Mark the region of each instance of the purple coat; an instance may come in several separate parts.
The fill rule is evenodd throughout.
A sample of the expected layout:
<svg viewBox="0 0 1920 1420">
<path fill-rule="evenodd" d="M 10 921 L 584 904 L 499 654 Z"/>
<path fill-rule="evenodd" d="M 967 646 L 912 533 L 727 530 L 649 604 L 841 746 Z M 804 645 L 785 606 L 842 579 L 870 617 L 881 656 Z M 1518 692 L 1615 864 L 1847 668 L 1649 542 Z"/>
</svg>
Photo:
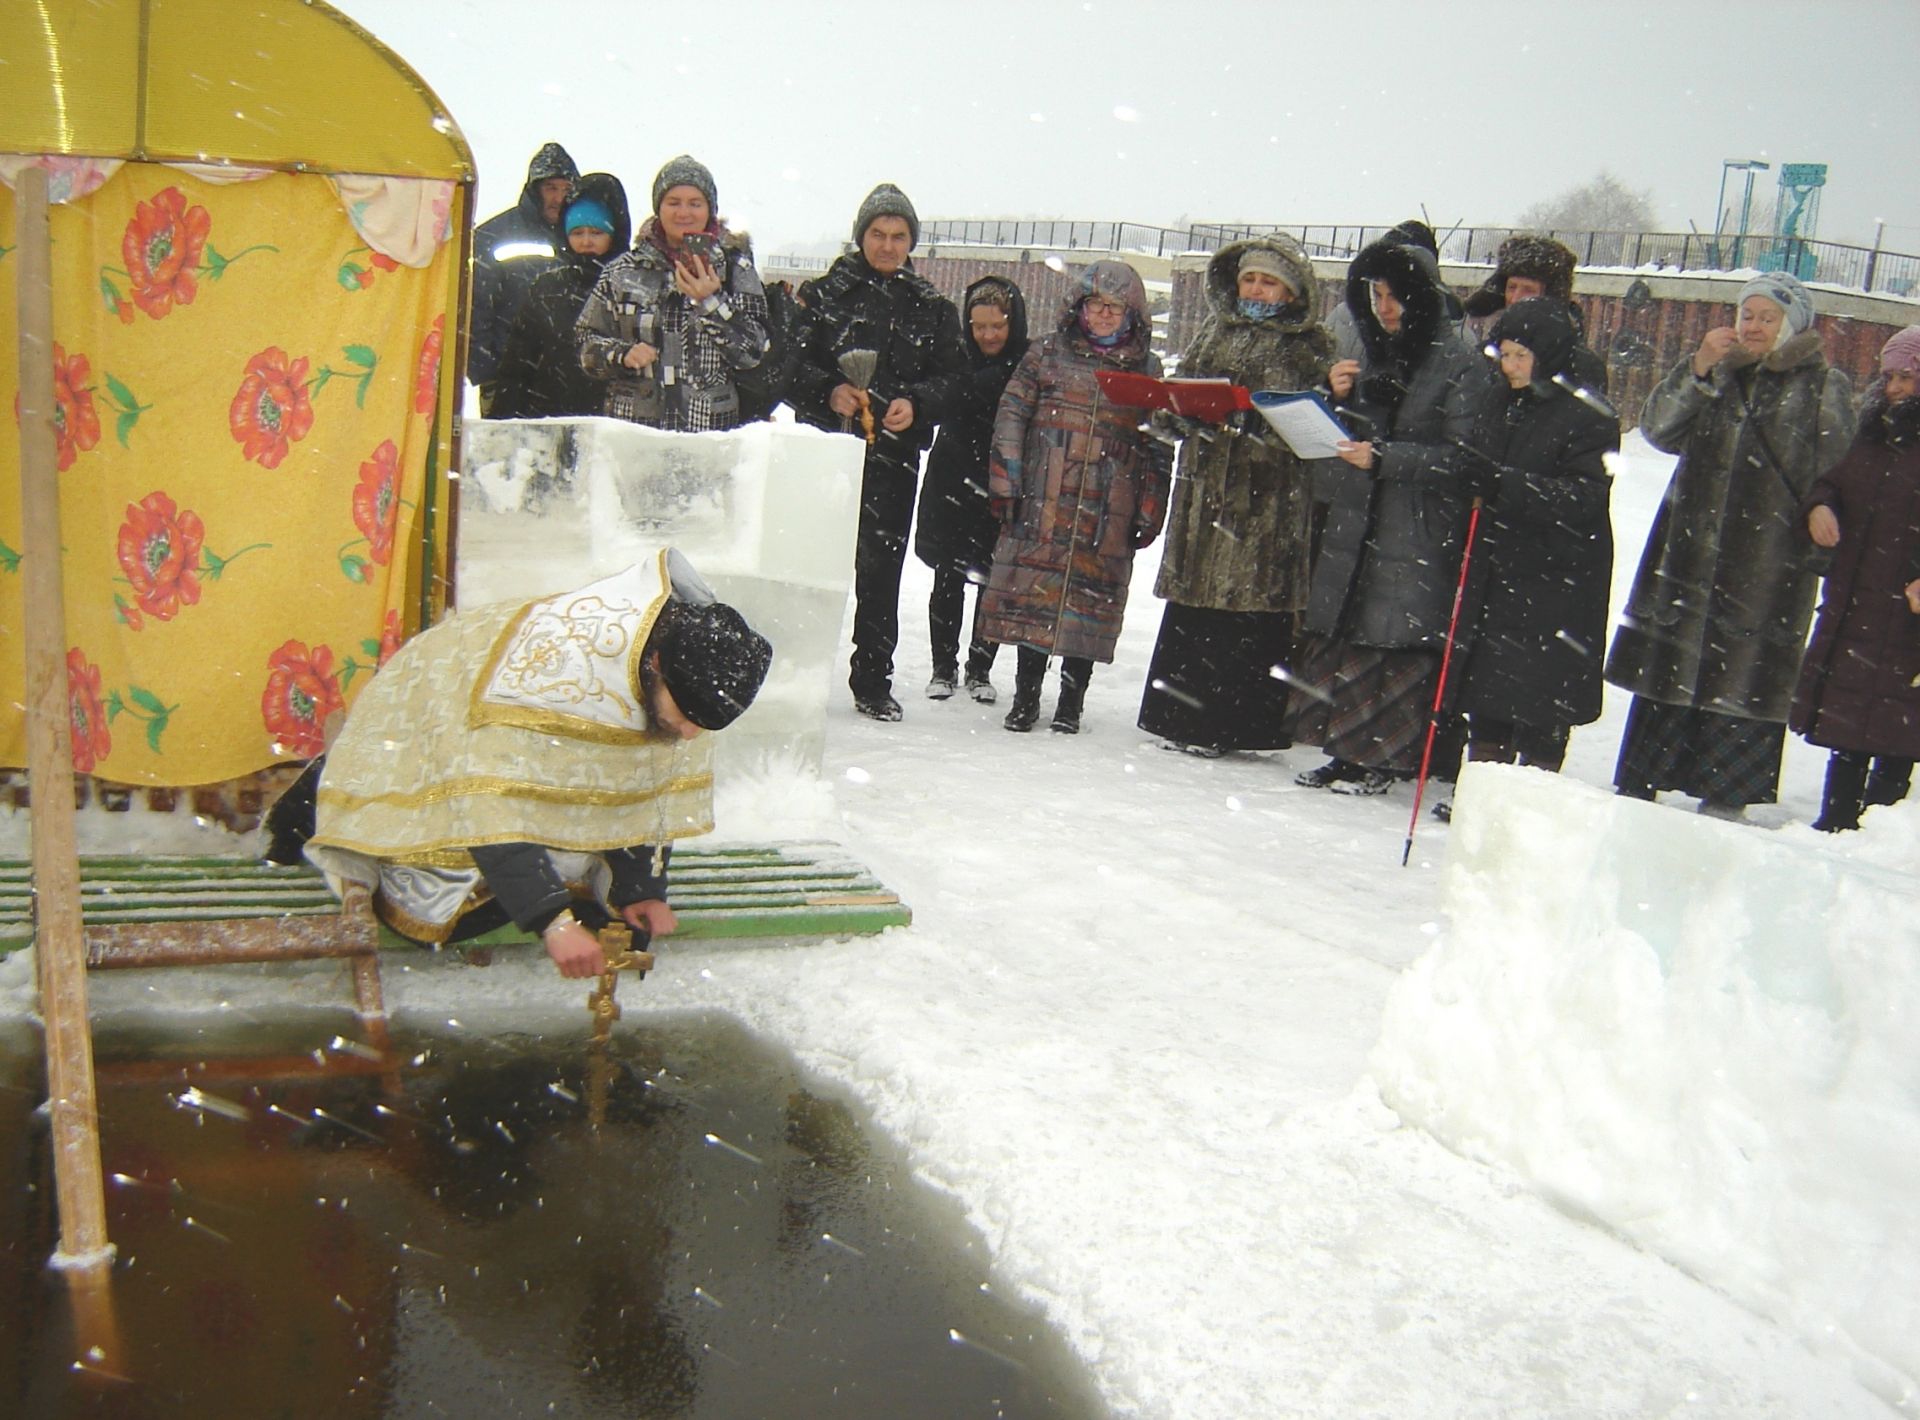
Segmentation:
<svg viewBox="0 0 1920 1420">
<path fill-rule="evenodd" d="M 1824 588 L 1813 637 L 1803 662 L 1789 718 L 1790 728 L 1823 747 L 1920 758 L 1920 619 L 1905 603 L 1904 587 L 1920 576 L 1920 429 L 1910 428 L 1904 438 L 1888 439 L 1887 422 L 1871 407 L 1859 436 L 1844 460 L 1812 486 L 1802 512 L 1823 504 L 1833 510 L 1842 532 Z M 1920 400 L 1901 404 L 1907 425 L 1920 425 Z"/>
</svg>

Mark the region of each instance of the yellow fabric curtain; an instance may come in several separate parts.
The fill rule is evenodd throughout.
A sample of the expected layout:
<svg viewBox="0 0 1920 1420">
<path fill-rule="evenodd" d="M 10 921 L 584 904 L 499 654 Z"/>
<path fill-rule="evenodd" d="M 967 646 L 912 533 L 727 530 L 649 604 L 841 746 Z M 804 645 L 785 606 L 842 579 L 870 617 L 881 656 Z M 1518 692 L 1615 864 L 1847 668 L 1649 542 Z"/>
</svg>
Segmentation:
<svg viewBox="0 0 1920 1420">
<path fill-rule="evenodd" d="M 419 621 L 423 567 L 419 545 L 432 450 L 449 444 L 452 377 L 445 317 L 457 244 L 443 243 L 425 268 L 411 269 L 371 251 L 325 177 L 278 172 L 253 181 L 214 186 L 169 166 L 129 162 L 88 198 L 53 208 L 54 342 L 69 692 L 76 769 L 119 783 L 184 786 L 226 780 L 320 751 L 325 725 Z M 0 453 L 0 766 L 25 764 L 22 676 L 18 441 L 10 432 Z M 16 199 L 0 187 L 0 399 L 17 420 Z"/>
</svg>

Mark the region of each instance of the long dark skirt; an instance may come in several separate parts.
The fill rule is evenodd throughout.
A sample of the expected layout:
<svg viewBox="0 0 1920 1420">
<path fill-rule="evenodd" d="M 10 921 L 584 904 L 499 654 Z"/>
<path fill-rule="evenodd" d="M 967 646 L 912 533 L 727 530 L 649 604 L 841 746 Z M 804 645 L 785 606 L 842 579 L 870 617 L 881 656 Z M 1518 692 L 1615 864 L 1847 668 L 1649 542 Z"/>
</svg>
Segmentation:
<svg viewBox="0 0 1920 1420">
<path fill-rule="evenodd" d="M 1635 695 L 1630 708 L 1615 775 L 1615 784 L 1622 794 L 1645 798 L 1660 790 L 1676 790 L 1718 805 L 1733 807 L 1776 802 L 1786 729 L 1783 723 L 1742 718 L 1696 708 L 1665 705 Z"/>
<path fill-rule="evenodd" d="M 1305 637 L 1297 660 L 1289 728 L 1296 743 L 1321 745 L 1329 756 L 1365 767 L 1412 774 L 1418 771 L 1431 718 L 1440 654 L 1433 650 L 1368 648 L 1325 637 Z M 1458 762 L 1459 737 L 1450 732 L 1436 749 L 1435 774 L 1449 779 Z"/>
<path fill-rule="evenodd" d="M 1222 611 L 1167 602 L 1150 666 L 1138 720 L 1139 728 L 1178 743 L 1227 750 L 1280 749 L 1292 744 L 1283 723 L 1288 701 L 1286 682 L 1273 672 L 1292 661 L 1297 619 L 1293 613 Z"/>
</svg>

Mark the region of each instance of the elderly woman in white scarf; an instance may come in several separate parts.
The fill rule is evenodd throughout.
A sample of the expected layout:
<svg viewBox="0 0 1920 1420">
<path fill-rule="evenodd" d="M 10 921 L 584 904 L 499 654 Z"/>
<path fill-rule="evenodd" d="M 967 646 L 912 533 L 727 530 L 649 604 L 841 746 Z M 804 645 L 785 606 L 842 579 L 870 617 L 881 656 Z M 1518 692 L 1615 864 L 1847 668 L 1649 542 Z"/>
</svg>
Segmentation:
<svg viewBox="0 0 1920 1420">
<path fill-rule="evenodd" d="M 1649 443 L 1679 457 L 1608 657 L 1606 678 L 1635 694 L 1614 778 L 1620 794 L 1649 800 L 1662 790 L 1680 790 L 1698 799 L 1700 811 L 1731 818 L 1776 799 L 1788 711 L 1817 589 L 1821 554 L 1805 533 L 1799 509 L 1812 483 L 1844 456 L 1855 428 L 1847 377 L 1827 365 L 1807 288 L 1789 274 L 1769 272 L 1742 287 L 1734 326 L 1713 328 L 1649 395 L 1640 422 Z"/>
</svg>

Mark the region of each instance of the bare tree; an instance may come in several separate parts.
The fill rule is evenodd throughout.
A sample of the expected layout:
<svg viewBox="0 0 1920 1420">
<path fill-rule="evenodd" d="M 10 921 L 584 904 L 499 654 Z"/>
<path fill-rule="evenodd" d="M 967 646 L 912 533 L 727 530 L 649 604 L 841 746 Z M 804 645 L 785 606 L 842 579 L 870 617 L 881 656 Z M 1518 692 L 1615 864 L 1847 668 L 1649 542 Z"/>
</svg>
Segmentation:
<svg viewBox="0 0 1920 1420">
<path fill-rule="evenodd" d="M 1519 227 L 1536 230 L 1621 231 L 1635 232 L 1651 230 L 1655 224 L 1651 189 L 1632 189 L 1604 169 L 1592 180 L 1568 189 L 1548 201 L 1537 203 L 1524 210 L 1517 219 Z"/>
</svg>

